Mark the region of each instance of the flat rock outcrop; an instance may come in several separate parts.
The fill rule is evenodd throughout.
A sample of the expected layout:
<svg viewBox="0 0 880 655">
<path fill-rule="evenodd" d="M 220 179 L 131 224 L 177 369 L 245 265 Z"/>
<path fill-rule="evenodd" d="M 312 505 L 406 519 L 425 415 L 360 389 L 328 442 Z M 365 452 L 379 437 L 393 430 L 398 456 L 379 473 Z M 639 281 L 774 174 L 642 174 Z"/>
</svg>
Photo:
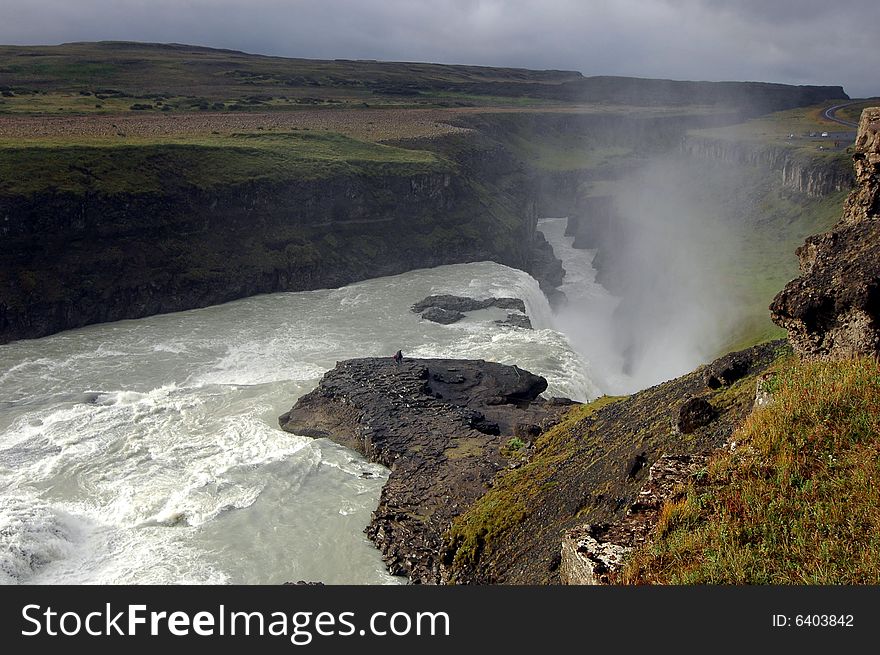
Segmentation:
<svg viewBox="0 0 880 655">
<path fill-rule="evenodd" d="M 464 318 L 466 312 L 494 307 L 515 311 L 507 314 L 505 320 L 495 320 L 497 324 L 528 329 L 532 329 L 531 321 L 525 312 L 525 303 L 521 299 L 508 297 L 492 297 L 484 299 L 476 299 L 468 297 L 444 294 L 430 296 L 412 305 L 411 310 L 415 313 L 420 313 L 423 319 L 442 324 L 452 324 Z"/>
<path fill-rule="evenodd" d="M 770 305 L 771 319 L 789 331 L 789 340 L 796 351 L 806 357 L 830 357 L 839 358 L 880 353 L 880 227 L 880 108 L 869 108 L 862 112 L 853 158 L 857 184 L 845 204 L 843 217 L 831 231 L 810 237 L 797 251 L 802 276 L 787 284 Z"/>
<path fill-rule="evenodd" d="M 504 309 L 516 309 L 525 313 L 525 304 L 521 299 L 504 297 L 500 298 L 491 297 L 484 299 L 476 299 L 468 297 L 444 294 L 429 296 L 414 304 L 411 309 L 416 313 L 421 313 L 428 309 L 433 307 L 455 312 L 466 312 L 479 310 L 495 306 Z"/>
<path fill-rule="evenodd" d="M 421 316 L 423 319 L 437 323 L 446 325 L 454 323 L 465 317 L 464 313 L 457 311 L 453 311 L 439 307 L 430 307 L 424 311 Z"/>
<path fill-rule="evenodd" d="M 391 573 L 408 576 L 416 583 L 439 583 L 441 538 L 452 519 L 487 491 L 496 473 L 509 465 L 505 444 L 527 424 L 539 431 L 555 423 L 571 404 L 565 399 L 544 400 L 538 396 L 548 387 L 545 379 L 520 368 L 479 360 L 405 359 L 398 365 L 390 358 L 367 358 L 342 361 L 324 376 L 316 389 L 299 399 L 290 411 L 279 418 L 282 429 L 297 434 L 332 439 L 392 469 L 366 532 L 381 551 Z"/>
</svg>

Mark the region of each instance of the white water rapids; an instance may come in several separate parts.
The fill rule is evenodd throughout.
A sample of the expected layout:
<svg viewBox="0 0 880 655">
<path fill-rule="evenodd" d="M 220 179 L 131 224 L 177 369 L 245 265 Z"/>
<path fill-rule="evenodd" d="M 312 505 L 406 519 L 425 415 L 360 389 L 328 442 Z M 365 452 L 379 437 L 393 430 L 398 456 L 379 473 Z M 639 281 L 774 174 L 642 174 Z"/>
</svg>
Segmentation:
<svg viewBox="0 0 880 655">
<path fill-rule="evenodd" d="M 0 345 L 0 583 L 215 583 L 272 584 L 303 579 L 335 583 L 376 584 L 401 582 L 386 573 L 378 552 L 362 535 L 388 471 L 331 442 L 282 433 L 276 420 L 338 360 L 364 356 L 389 356 L 400 347 L 406 356 L 476 358 L 512 363 L 548 378 L 548 394 L 584 399 L 598 396 L 588 364 L 554 326 L 554 318 L 535 281 L 523 272 L 488 262 L 420 270 L 331 290 L 263 295 L 214 307 L 72 330 L 42 339 Z M 433 293 L 522 297 L 536 329 L 532 331 L 495 325 L 505 312 L 484 310 L 448 327 L 424 321 L 409 310 L 411 304 Z"/>
</svg>

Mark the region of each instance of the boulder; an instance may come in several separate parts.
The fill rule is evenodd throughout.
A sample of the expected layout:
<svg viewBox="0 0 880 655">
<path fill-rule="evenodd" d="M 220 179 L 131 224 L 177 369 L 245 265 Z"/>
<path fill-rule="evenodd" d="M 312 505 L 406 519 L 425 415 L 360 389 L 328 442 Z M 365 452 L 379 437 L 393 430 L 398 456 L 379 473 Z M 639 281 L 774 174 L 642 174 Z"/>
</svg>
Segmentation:
<svg viewBox="0 0 880 655">
<path fill-rule="evenodd" d="M 713 421 L 717 414 L 716 410 L 706 399 L 695 397 L 687 400 L 682 404 L 679 410 L 676 425 L 679 431 L 684 434 L 689 434 Z"/>
<path fill-rule="evenodd" d="M 421 318 L 437 323 L 446 325 L 454 323 L 462 319 L 465 315 L 461 312 L 448 310 L 438 307 L 430 307 L 421 314 Z"/>
<path fill-rule="evenodd" d="M 750 359 L 743 353 L 731 353 L 712 363 L 707 369 L 704 377 L 708 388 L 715 390 L 732 384 L 748 374 L 751 363 Z"/>
<path fill-rule="evenodd" d="M 508 313 L 508 314 L 505 320 L 496 320 L 495 323 L 502 325 L 526 329 L 532 329 L 532 325 L 529 317 L 523 314 L 515 313 Z"/>
<path fill-rule="evenodd" d="M 411 309 L 415 313 L 420 313 L 429 308 L 437 308 L 452 312 L 464 312 L 473 311 L 486 308 L 492 305 L 495 299 L 491 298 L 480 300 L 467 297 L 458 296 L 443 294 L 445 295 L 435 295 L 429 296 L 413 305 Z"/>
</svg>

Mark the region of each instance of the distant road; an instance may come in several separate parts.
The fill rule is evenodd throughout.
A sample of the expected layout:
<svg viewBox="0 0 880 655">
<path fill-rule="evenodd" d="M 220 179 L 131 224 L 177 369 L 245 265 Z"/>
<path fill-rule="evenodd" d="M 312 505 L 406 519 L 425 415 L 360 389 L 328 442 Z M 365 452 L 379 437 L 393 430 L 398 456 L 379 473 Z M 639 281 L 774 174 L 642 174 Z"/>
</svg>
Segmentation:
<svg viewBox="0 0 880 655">
<path fill-rule="evenodd" d="M 842 108 L 855 104 L 859 104 L 859 102 L 849 102 L 846 103 L 835 105 L 828 108 L 824 111 L 824 117 L 829 120 L 849 127 L 858 127 L 858 123 L 853 122 L 842 119 L 836 117 L 836 111 Z"/>
</svg>

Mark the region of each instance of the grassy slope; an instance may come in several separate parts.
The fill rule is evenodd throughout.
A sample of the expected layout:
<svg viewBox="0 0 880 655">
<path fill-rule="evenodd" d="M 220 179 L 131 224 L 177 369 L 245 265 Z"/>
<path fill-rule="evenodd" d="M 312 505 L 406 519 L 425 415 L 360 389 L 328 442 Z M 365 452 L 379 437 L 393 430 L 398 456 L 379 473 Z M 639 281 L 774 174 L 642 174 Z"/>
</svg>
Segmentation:
<svg viewBox="0 0 880 655">
<path fill-rule="evenodd" d="M 133 193 L 156 192 L 183 185 L 207 189 L 246 180 L 312 179 L 336 175 L 376 175 L 400 173 L 412 174 L 450 169 L 449 164 L 430 153 L 359 141 L 337 134 L 292 132 L 272 134 L 243 134 L 165 139 L 151 138 L 127 139 L 121 143 L 106 139 L 48 139 L 26 143 L 0 143 L 0 194 L 27 194 L 49 189 L 74 192 Z"/>
<path fill-rule="evenodd" d="M 259 110 L 348 105 L 412 105 L 417 106 L 495 104 L 506 99 L 493 92 L 501 82 L 520 103 L 524 94 L 516 90 L 550 88 L 581 77 L 578 73 L 431 64 L 358 61 L 325 61 L 262 56 L 232 51 L 186 46 L 104 42 L 67 44 L 60 46 L 0 46 L 0 84 L 13 95 L 0 98 L 0 112 L 85 112 L 126 110 L 133 104 L 152 105 L 153 110 L 196 111 L 207 109 Z"/>
<path fill-rule="evenodd" d="M 735 263 L 724 273 L 732 284 L 736 300 L 742 307 L 743 320 L 724 346 L 723 351 L 738 350 L 764 341 L 784 336 L 784 331 L 770 322 L 767 307 L 772 299 L 784 285 L 798 274 L 798 264 L 794 252 L 807 236 L 829 229 L 839 218 L 846 191 L 837 192 L 821 199 L 807 198 L 788 192 L 777 182 L 767 180 L 765 171 L 751 171 L 757 203 L 743 206 L 742 220 L 729 222 L 742 246 Z M 722 128 L 694 130 L 691 134 L 754 144 L 759 147 L 783 147 L 808 165 L 850 167 L 850 154 L 845 151 L 850 142 L 843 140 L 837 149 L 833 149 L 834 135 L 850 129 L 825 119 L 822 114 L 828 103 L 773 113 L 741 124 Z M 827 138 L 808 136 L 812 133 L 819 135 L 826 131 L 833 135 Z"/>
<path fill-rule="evenodd" d="M 686 489 L 680 499 L 666 504 L 653 541 L 634 553 L 621 578 L 628 583 L 717 584 L 878 584 L 880 580 L 880 433 L 880 365 L 874 358 L 836 362 L 788 363 L 768 385 L 775 391 L 775 403 L 752 414 L 734 437 L 740 447 L 713 460 L 703 478 Z"/>
<path fill-rule="evenodd" d="M 786 193 L 777 185 L 771 185 L 760 199 L 753 220 L 746 224 L 740 235 L 743 245 L 735 262 L 729 262 L 725 274 L 730 283 L 732 298 L 739 306 L 740 321 L 722 348 L 723 352 L 739 350 L 755 344 L 785 336 L 785 331 L 770 321 L 768 307 L 772 299 L 786 283 L 798 275 L 798 261 L 794 253 L 807 236 L 826 231 L 839 220 L 843 201 L 848 191 L 837 192 L 821 199 L 803 198 Z"/>
<path fill-rule="evenodd" d="M 714 391 L 706 390 L 702 369 L 624 398 L 603 397 L 589 404 L 573 408 L 564 421 L 539 437 L 528 462 L 515 469 L 498 472 L 491 489 L 454 521 L 446 537 L 446 558 L 456 579 L 482 583 L 497 582 L 534 584 L 557 582 L 552 563 L 566 530 L 586 522 L 601 523 L 615 519 L 636 498 L 644 476 L 627 476 L 627 465 L 637 453 L 645 454 L 650 464 L 661 454 L 701 452 L 722 445 L 750 409 L 757 378 L 772 362 L 791 353 L 786 346 L 778 342 L 759 346 L 750 352 L 753 363 L 749 374 L 732 386 Z M 680 405 L 690 395 L 703 395 L 720 411 L 715 422 L 688 435 L 678 434 L 671 427 Z"/>
<path fill-rule="evenodd" d="M 833 150 L 834 133 L 854 133 L 854 129 L 826 119 L 822 113 L 832 102 L 777 112 L 753 119 L 741 125 L 699 130 L 694 131 L 694 135 L 756 143 L 762 145 L 778 145 L 793 150 L 807 153 L 811 156 L 832 159 L 841 155 L 841 149 Z M 829 133 L 829 137 L 820 137 L 823 132 Z M 846 144 L 840 144 L 845 148 Z"/>
<path fill-rule="evenodd" d="M 482 552 L 491 551 L 496 541 L 512 528 L 523 521 L 533 509 L 532 501 L 550 481 L 555 471 L 575 454 L 577 446 L 571 435 L 575 425 L 591 416 L 598 410 L 620 399 L 616 397 L 603 396 L 593 402 L 573 408 L 560 423 L 539 437 L 535 444 L 535 452 L 524 465 L 497 478 L 492 490 L 477 501 L 467 512 L 456 518 L 448 534 L 449 543 L 454 544 L 454 565 L 475 564 Z"/>
</svg>

